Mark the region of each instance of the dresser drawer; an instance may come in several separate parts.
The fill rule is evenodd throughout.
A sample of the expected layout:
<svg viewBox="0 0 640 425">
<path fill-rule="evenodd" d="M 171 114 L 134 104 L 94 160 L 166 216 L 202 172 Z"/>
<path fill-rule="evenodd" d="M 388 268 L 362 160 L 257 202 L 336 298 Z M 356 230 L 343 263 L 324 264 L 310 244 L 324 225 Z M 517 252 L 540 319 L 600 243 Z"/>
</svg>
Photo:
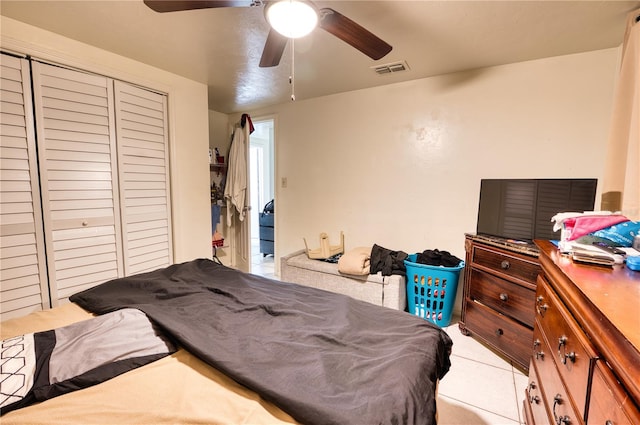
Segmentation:
<svg viewBox="0 0 640 425">
<path fill-rule="evenodd" d="M 559 375 L 556 363 L 553 358 L 553 349 L 549 345 L 541 334 L 539 326 L 535 326 L 533 335 L 534 341 L 533 345 L 534 349 L 534 354 L 532 358 L 532 367 L 530 371 L 535 368 L 540 386 L 540 391 L 546 404 L 551 421 L 547 423 L 572 424 L 570 425 L 584 424 L 583 416 L 584 406 L 584 401 L 581 408 L 576 408 L 572 400 L 575 400 L 567 388 L 574 390 L 577 388 L 571 386 L 565 387 L 562 380 Z M 561 418 L 564 422 L 560 421 Z"/>
<path fill-rule="evenodd" d="M 467 323 L 474 325 L 468 325 L 468 329 L 483 339 L 489 344 L 501 351 L 515 361 L 518 365 L 524 369 L 528 368 L 531 352 L 532 330 L 521 324 L 503 315 L 497 313 L 491 309 L 481 304 L 474 302 L 469 302 L 466 307 L 466 311 Z"/>
<path fill-rule="evenodd" d="M 533 289 L 527 288 L 508 281 L 489 273 L 474 269 L 471 273 L 471 281 L 469 289 L 469 296 L 473 299 L 513 318 L 533 328 L 535 312 L 535 293 Z"/>
<path fill-rule="evenodd" d="M 530 419 L 527 423 L 527 425 L 544 425 L 550 423 L 549 416 L 541 389 L 541 383 L 538 377 L 535 365 L 532 359 L 529 369 L 529 376 L 528 385 L 525 391 L 524 409 L 526 413 L 525 416 Z"/>
<path fill-rule="evenodd" d="M 520 280 L 535 285 L 537 276 L 541 270 L 536 258 L 529 261 L 525 260 L 523 256 L 519 257 L 514 254 L 504 251 L 499 251 L 491 249 L 487 247 L 474 245 L 472 255 L 472 262 L 476 265 L 484 267 L 503 277 Z"/>
<path fill-rule="evenodd" d="M 622 387 L 606 364 L 601 361 L 597 361 L 594 370 L 588 415 L 587 420 L 588 424 L 634 425 L 640 424 L 640 413 L 638 409 Z"/>
<path fill-rule="evenodd" d="M 549 289 L 545 280 L 540 277 L 536 294 L 536 318 L 547 341 L 549 348 L 548 353 L 552 357 L 563 380 L 571 390 L 571 394 L 578 408 L 582 410 L 586 408 L 589 379 L 597 354 L 575 321 L 567 312 L 554 292 Z"/>
</svg>

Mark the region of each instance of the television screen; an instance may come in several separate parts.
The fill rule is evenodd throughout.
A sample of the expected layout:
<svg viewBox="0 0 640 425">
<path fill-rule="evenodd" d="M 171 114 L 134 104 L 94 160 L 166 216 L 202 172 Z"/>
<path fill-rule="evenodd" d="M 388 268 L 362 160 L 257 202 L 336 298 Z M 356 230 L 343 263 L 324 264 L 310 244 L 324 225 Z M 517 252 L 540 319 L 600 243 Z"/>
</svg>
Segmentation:
<svg viewBox="0 0 640 425">
<path fill-rule="evenodd" d="M 482 179 L 481 183 L 477 227 L 477 234 L 494 236 L 511 239 L 530 241 L 534 239 L 559 239 L 559 231 L 554 233 L 551 218 L 556 214 L 562 212 L 580 212 L 593 210 L 595 201 L 597 179 Z"/>
</svg>

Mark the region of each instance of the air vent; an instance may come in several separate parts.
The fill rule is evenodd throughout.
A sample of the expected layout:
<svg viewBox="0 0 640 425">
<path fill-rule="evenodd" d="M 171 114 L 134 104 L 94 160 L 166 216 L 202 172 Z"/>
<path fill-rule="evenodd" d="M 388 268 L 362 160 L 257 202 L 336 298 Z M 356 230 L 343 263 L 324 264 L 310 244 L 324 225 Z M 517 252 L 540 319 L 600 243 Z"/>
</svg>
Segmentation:
<svg viewBox="0 0 640 425">
<path fill-rule="evenodd" d="M 396 62 L 372 67 L 370 68 L 379 75 L 385 75 L 408 70 L 409 68 L 405 61 Z"/>
</svg>

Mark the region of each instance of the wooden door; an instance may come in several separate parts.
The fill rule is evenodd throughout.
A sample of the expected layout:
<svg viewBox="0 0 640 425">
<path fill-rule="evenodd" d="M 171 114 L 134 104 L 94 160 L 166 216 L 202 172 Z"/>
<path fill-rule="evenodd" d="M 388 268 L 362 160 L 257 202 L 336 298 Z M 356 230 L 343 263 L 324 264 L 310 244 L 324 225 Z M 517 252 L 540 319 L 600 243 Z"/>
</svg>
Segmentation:
<svg viewBox="0 0 640 425">
<path fill-rule="evenodd" d="M 0 78 L 0 274 L 0 320 L 21 316 L 50 306 L 46 274 L 44 242 L 38 178 L 29 65 L 28 60 L 2 54 Z"/>
<path fill-rule="evenodd" d="M 150 271 L 173 263 L 171 228 L 167 119 L 167 96 L 115 80 L 115 101 L 120 195 L 124 258 L 124 274 L 128 275 Z"/>
<path fill-rule="evenodd" d="M 240 172 L 244 172 L 245 192 L 245 203 L 243 209 L 243 218 L 241 221 L 237 211 L 233 213 L 233 221 L 231 231 L 233 238 L 232 265 L 239 270 L 247 272 L 251 272 L 251 245 L 250 236 L 251 216 L 250 212 L 251 208 L 250 203 L 249 167 L 249 124 L 242 128 L 236 128 L 235 131 L 241 132 L 240 137 L 236 138 L 232 143 L 241 143 L 241 149 L 237 149 L 237 153 L 244 156 L 244 166 L 235 171 L 236 164 L 230 156 L 230 160 L 228 173 Z M 229 177 L 226 182 L 229 184 Z"/>
<path fill-rule="evenodd" d="M 123 275 L 121 232 L 119 211 L 115 136 L 113 82 L 108 78 L 33 61 L 34 99 L 42 193 L 42 205 L 52 306 L 57 305 L 74 293 Z"/>
</svg>

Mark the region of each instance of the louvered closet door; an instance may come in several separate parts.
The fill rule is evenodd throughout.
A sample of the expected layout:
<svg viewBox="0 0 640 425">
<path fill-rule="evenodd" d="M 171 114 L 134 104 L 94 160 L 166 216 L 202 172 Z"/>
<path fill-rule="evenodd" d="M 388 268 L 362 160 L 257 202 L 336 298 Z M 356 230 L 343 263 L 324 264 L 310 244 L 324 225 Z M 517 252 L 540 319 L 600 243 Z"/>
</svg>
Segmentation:
<svg viewBox="0 0 640 425">
<path fill-rule="evenodd" d="M 26 60 L 2 54 L 1 58 L 0 87 L 0 319 L 5 320 L 49 307 L 48 290 L 46 276 L 43 233 L 38 182 L 29 70 L 29 66 Z"/>
<path fill-rule="evenodd" d="M 120 194 L 122 216 L 125 274 L 129 275 L 152 270 L 172 264 L 168 148 L 166 96 L 120 82 L 115 80 L 116 117 Z"/>
<path fill-rule="evenodd" d="M 122 253 L 117 181 L 115 132 L 112 79 L 33 62 L 34 95 L 39 153 L 47 259 L 53 306 L 77 292 L 122 275 Z"/>
</svg>

